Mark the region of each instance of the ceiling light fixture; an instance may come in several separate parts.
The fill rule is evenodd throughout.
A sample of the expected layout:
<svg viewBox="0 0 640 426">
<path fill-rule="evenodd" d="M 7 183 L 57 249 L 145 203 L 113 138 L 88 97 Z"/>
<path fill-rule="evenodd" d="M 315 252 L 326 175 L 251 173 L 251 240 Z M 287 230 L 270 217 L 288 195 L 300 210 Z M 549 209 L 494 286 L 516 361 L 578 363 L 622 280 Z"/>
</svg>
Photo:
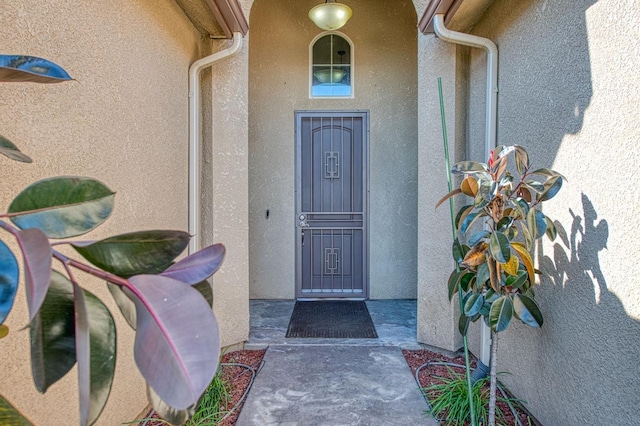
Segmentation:
<svg viewBox="0 0 640 426">
<path fill-rule="evenodd" d="M 345 25 L 352 15 L 352 9 L 345 5 L 337 2 L 337 0 L 325 0 L 325 3 L 316 6 L 311 9 L 308 14 L 309 18 L 320 28 L 326 30 L 336 30 Z"/>
</svg>

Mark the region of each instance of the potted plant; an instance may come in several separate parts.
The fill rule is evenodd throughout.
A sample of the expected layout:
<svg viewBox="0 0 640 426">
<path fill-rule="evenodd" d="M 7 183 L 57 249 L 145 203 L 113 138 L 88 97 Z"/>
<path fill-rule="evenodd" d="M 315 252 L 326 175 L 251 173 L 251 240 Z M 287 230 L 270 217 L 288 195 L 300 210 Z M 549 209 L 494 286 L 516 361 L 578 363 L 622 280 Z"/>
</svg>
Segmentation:
<svg viewBox="0 0 640 426">
<path fill-rule="evenodd" d="M 450 192 L 438 202 L 436 207 L 451 197 L 460 194 L 473 198 L 472 202 L 459 208 L 455 220 L 455 226 L 459 236 L 453 242 L 453 256 L 457 266 L 448 279 L 449 299 L 461 289 L 463 293 L 462 308 L 459 323 L 460 332 L 465 336 L 470 323 L 482 318 L 491 331 L 490 399 L 489 406 L 489 425 L 495 425 L 496 376 L 498 333 L 506 329 L 514 317 L 531 327 L 542 327 L 543 315 L 535 300 L 535 274 L 541 272 L 535 269 L 532 255 L 535 241 L 546 235 L 552 240 L 556 237 L 557 232 L 552 220 L 541 211 L 541 205 L 555 196 L 561 188 L 564 179 L 562 175 L 548 168 L 532 169 L 527 152 L 522 146 L 500 146 L 491 151 L 487 163 L 465 161 L 455 164 L 451 171 L 464 176 L 459 188 Z M 515 159 L 515 170 L 509 167 L 509 158 Z"/>
</svg>

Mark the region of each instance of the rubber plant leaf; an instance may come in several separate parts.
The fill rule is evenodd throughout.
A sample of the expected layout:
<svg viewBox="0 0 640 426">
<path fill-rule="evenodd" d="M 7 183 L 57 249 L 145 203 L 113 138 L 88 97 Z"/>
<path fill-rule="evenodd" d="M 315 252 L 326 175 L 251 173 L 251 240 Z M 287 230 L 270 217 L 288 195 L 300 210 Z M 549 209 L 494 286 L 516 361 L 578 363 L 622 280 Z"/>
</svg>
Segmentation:
<svg viewBox="0 0 640 426">
<path fill-rule="evenodd" d="M 545 215 L 540 211 L 536 209 L 531 209 L 527 216 L 527 227 L 531 235 L 534 240 L 540 238 L 545 234 L 546 230 L 546 226 Z"/>
<path fill-rule="evenodd" d="M 468 225 L 467 219 L 470 213 L 475 209 L 475 205 L 468 205 L 461 208 L 456 216 L 454 224 L 457 229 L 461 229 L 462 226 L 465 225 L 465 232 Z M 481 212 L 476 212 L 472 218 L 468 220 L 471 221 Z"/>
<path fill-rule="evenodd" d="M 515 152 L 516 166 L 517 171 L 522 175 L 529 169 L 530 165 L 528 154 L 526 150 L 522 146 L 514 145 Z"/>
<path fill-rule="evenodd" d="M 68 73 L 60 66 L 52 62 L 42 58 L 30 56 L 18 55 L 0 55 L 0 82 L 25 82 L 48 83 L 54 83 L 72 80 Z"/>
<path fill-rule="evenodd" d="M 448 199 L 453 196 L 462 193 L 461 188 L 460 190 L 459 188 L 452 191 L 446 195 L 441 199 L 438 201 L 435 207 L 436 208 L 438 207 Z"/>
<path fill-rule="evenodd" d="M 461 265 L 465 267 L 475 267 L 480 265 L 486 262 L 486 253 L 488 246 L 483 240 L 474 246 L 465 256 Z"/>
<path fill-rule="evenodd" d="M 13 160 L 27 163 L 31 163 L 32 159 L 23 153 L 10 141 L 6 138 L 0 135 L 0 154 L 1 154 Z"/>
<path fill-rule="evenodd" d="M 463 313 L 467 316 L 472 317 L 479 313 L 484 303 L 484 298 L 482 294 L 473 292 L 475 293 L 469 293 L 470 295 L 468 299 L 465 301 Z"/>
<path fill-rule="evenodd" d="M 56 271 L 52 271 L 50 285 L 45 300 L 37 314 L 30 324 L 31 361 L 32 373 L 36 388 L 43 393 L 53 384 L 66 375 L 76 362 L 76 355 L 74 315 L 74 299 L 72 285 L 68 279 Z"/>
<path fill-rule="evenodd" d="M 19 266 L 15 257 L 10 249 L 4 242 L 0 241 L 0 325 L 2 325 L 12 308 L 18 287 L 19 279 Z"/>
<path fill-rule="evenodd" d="M 505 273 L 514 276 L 518 274 L 519 262 L 519 260 L 517 256 L 510 256 L 510 260 L 503 264 L 503 269 Z"/>
<path fill-rule="evenodd" d="M 524 265 L 528 275 L 529 282 L 532 284 L 535 282 L 533 261 L 529 253 L 526 248 L 522 243 L 516 242 L 512 242 L 511 245 L 513 249 L 517 252 L 521 260 Z"/>
<path fill-rule="evenodd" d="M 80 177 L 56 177 L 35 182 L 25 189 L 16 197 L 10 205 L 8 211 L 11 215 L 11 219 L 20 229 L 39 228 L 50 238 L 66 238 L 81 235 L 93 229 L 103 223 L 112 212 L 115 194 L 101 182 L 90 178 Z"/>
<path fill-rule="evenodd" d="M 533 174 L 538 174 L 550 177 L 559 176 L 564 180 L 567 180 L 566 177 L 556 171 L 546 168 L 540 168 L 530 173 Z"/>
<path fill-rule="evenodd" d="M 23 255 L 27 301 L 30 321 L 34 318 L 41 306 L 46 296 L 49 286 L 51 274 L 52 254 L 52 250 L 47 237 L 40 229 L 34 228 L 17 231 L 16 237 Z"/>
<path fill-rule="evenodd" d="M 490 234 L 490 231 L 486 230 L 482 230 L 472 235 L 469 239 L 469 245 L 474 246 L 479 242 L 485 238 Z"/>
<path fill-rule="evenodd" d="M 539 202 L 543 201 L 547 201 L 554 197 L 560 190 L 563 184 L 563 180 L 561 176 L 555 176 L 550 178 L 544 183 L 543 187 L 544 189 L 538 198 Z"/>
<path fill-rule="evenodd" d="M 533 180 L 529 180 L 523 183 L 532 190 L 537 193 L 542 193 L 544 190 L 544 185 L 541 183 L 537 181 Z"/>
<path fill-rule="evenodd" d="M 4 425 L 19 426 L 32 426 L 32 423 L 28 420 L 17 410 L 0 394 L 0 424 Z"/>
<path fill-rule="evenodd" d="M 501 296 L 492 303 L 489 315 L 489 326 L 496 332 L 500 332 L 505 330 L 508 326 L 512 318 L 513 312 L 513 304 L 508 296 Z"/>
<path fill-rule="evenodd" d="M 203 281 L 215 273 L 220 267 L 224 259 L 225 253 L 225 247 L 221 244 L 216 244 L 207 247 L 183 259 L 172 265 L 160 274 L 163 276 L 176 279 L 190 285 L 193 285 Z"/>
<path fill-rule="evenodd" d="M 173 425 L 182 425 L 194 415 L 197 405 L 188 408 L 183 410 L 178 410 L 171 407 L 165 402 L 147 385 L 147 397 L 155 412 L 165 421 Z"/>
<path fill-rule="evenodd" d="M 500 263 L 505 263 L 509 261 L 511 256 L 511 250 L 510 243 L 507 236 L 500 232 L 496 231 L 491 234 L 489 244 L 489 249 L 491 256 L 495 259 Z"/>
<path fill-rule="evenodd" d="M 148 230 L 118 235 L 98 241 L 86 242 L 75 242 L 71 244 L 79 254 L 92 264 L 106 271 L 122 277 L 144 274 L 157 274 L 167 269 L 175 258 L 182 253 L 188 244 L 190 237 L 188 233 L 182 231 L 162 230 Z"/>
<path fill-rule="evenodd" d="M 458 263 L 462 262 L 466 253 L 461 243 L 460 243 L 458 238 L 455 238 L 453 243 L 452 246 L 452 255 L 455 262 Z"/>
<path fill-rule="evenodd" d="M 108 399 L 114 375 L 116 360 L 116 332 L 114 320 L 106 306 L 94 295 L 72 281 L 75 307 L 75 323 L 76 355 L 78 366 L 78 377 L 80 425 L 84 426 L 93 424 L 99 417 Z"/>
<path fill-rule="evenodd" d="M 477 195 L 478 191 L 478 185 L 477 180 L 470 176 L 467 176 L 462 182 L 460 188 L 463 194 L 468 195 L 466 196 L 474 197 Z"/>
<path fill-rule="evenodd" d="M 136 329 L 136 308 L 134 302 L 127 295 L 120 286 L 112 283 L 107 283 L 108 290 L 109 290 L 120 311 L 130 327 L 134 330 Z"/>
<path fill-rule="evenodd" d="M 519 273 L 511 276 L 507 278 L 505 285 L 508 286 L 512 287 L 513 289 L 517 289 L 523 286 L 528 280 L 528 276 L 526 272 L 524 271 L 519 271 Z M 514 258 L 516 258 L 515 255 Z"/>
<path fill-rule="evenodd" d="M 490 278 L 490 272 L 489 267 L 487 262 L 484 262 L 484 263 L 478 266 L 476 276 L 476 281 L 480 286 L 481 289 Z"/>
<path fill-rule="evenodd" d="M 542 314 L 537 304 L 533 298 L 522 294 L 514 294 L 513 308 L 516 315 L 523 323 L 532 327 L 538 328 L 543 325 L 543 319 Z"/>
<path fill-rule="evenodd" d="M 204 280 L 199 283 L 194 284 L 193 287 L 196 290 L 202 295 L 207 302 L 210 308 L 214 307 L 213 306 L 213 289 L 211 284 L 208 281 Z"/>
<path fill-rule="evenodd" d="M 470 161 L 463 161 L 455 164 L 452 169 L 452 173 L 466 173 L 485 172 L 488 170 L 486 164 Z"/>
<path fill-rule="evenodd" d="M 458 283 L 462 273 L 462 271 L 453 270 L 453 271 L 450 275 L 448 281 L 448 291 L 449 301 L 451 301 L 454 295 L 457 293 L 458 289 Z"/>
<path fill-rule="evenodd" d="M 177 410 L 184 410 L 196 404 L 208 386 L 215 374 L 220 353 L 220 342 L 217 322 L 212 311 L 202 296 L 191 286 L 171 278 L 155 275 L 138 275 L 128 279 L 132 287 L 123 287 L 124 291 L 135 302 L 137 313 L 136 333 L 134 347 L 134 356 L 137 366 L 148 384 L 160 398 L 170 407 Z"/>
</svg>

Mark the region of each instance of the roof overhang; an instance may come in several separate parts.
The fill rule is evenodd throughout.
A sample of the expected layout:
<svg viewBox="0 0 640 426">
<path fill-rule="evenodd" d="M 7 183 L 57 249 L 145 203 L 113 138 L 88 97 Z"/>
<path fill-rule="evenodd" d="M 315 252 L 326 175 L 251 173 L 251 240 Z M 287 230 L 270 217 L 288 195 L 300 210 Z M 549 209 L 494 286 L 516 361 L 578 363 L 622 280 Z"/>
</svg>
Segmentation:
<svg viewBox="0 0 640 426">
<path fill-rule="evenodd" d="M 174 0 L 200 33 L 211 38 L 232 38 L 234 32 L 240 32 L 243 36 L 247 34 L 249 27 L 247 21 L 237 0 Z"/>
<path fill-rule="evenodd" d="M 418 24 L 419 30 L 424 34 L 434 34 L 433 23 L 433 18 L 436 14 L 440 14 L 444 15 L 444 22 L 447 27 L 457 31 L 461 31 L 465 32 L 471 29 L 473 26 L 484 13 L 494 0 L 429 0 L 424 13 L 421 18 Z"/>
</svg>

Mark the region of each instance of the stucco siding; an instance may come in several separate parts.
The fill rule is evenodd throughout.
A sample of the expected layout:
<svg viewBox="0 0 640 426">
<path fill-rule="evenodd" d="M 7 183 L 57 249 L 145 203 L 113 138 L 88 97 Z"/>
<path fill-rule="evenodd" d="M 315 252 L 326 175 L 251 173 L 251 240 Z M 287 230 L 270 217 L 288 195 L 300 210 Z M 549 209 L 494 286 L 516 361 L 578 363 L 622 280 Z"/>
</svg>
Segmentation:
<svg viewBox="0 0 640 426">
<path fill-rule="evenodd" d="M 110 220 L 86 237 L 94 239 L 141 229 L 187 229 L 188 123 L 188 65 L 199 57 L 200 37 L 178 7 L 170 0 L 128 0 L 64 1 L 11 0 L 0 6 L 0 36 L 2 53 L 40 56 L 52 60 L 65 68 L 77 81 L 51 85 L 16 83 L 0 85 L 0 133 L 13 141 L 34 160 L 33 164 L 16 163 L 2 157 L 3 190 L 0 199 L 3 210 L 20 189 L 38 179 L 58 175 L 82 175 L 96 178 L 117 192 L 115 210 Z M 76 369 L 42 396 L 37 392 L 31 379 L 28 332 L 20 330 L 28 323 L 23 289 L 19 290 L 14 309 L 6 321 L 12 332 L 0 342 L 2 378 L 0 392 L 38 425 L 78 424 Z M 124 321 L 101 280 L 79 273 L 77 279 L 106 303 L 116 319 L 118 334 L 118 361 L 111 397 L 98 424 L 113 425 L 132 420 L 146 405 L 145 386 L 133 360 L 133 332 Z"/>
<path fill-rule="evenodd" d="M 309 99 L 308 78 L 308 55 L 310 42 L 321 32 L 307 17 L 307 11 L 318 2 L 288 0 L 275 2 L 255 1 L 250 15 L 251 35 L 249 65 L 249 148 L 250 297 L 255 298 L 293 298 L 295 271 L 294 110 L 370 110 L 370 258 L 370 298 L 416 298 L 417 190 L 417 110 L 416 15 L 412 3 L 393 4 L 381 1 L 356 1 L 349 3 L 354 11 L 353 18 L 340 31 L 353 41 L 355 62 L 355 98 L 341 100 Z M 269 220 L 264 217 L 266 209 L 270 210 Z"/>
<path fill-rule="evenodd" d="M 640 273 L 640 267 L 635 260 L 640 221 L 635 211 L 640 195 L 636 184 L 640 159 L 637 148 L 640 132 L 638 121 L 640 98 L 640 30 L 640 4 L 636 1 L 520 1 L 495 1 L 473 33 L 493 39 L 500 49 L 498 144 L 521 144 L 527 148 L 536 166 L 553 168 L 568 177 L 562 191 L 544 207 L 545 213 L 557 222 L 559 235 L 555 242 L 546 241 L 537 247 L 536 259 L 541 270 L 552 275 L 542 280 L 536 296 L 546 321 L 540 330 L 516 324 L 500 335 L 499 370 L 512 373 L 502 378 L 543 423 L 568 425 L 635 424 L 639 419 L 637 411 L 640 368 L 634 357 L 640 344 L 640 289 L 633 278 Z M 474 51 L 472 55 L 469 129 L 471 146 L 481 146 L 484 110 L 474 90 L 482 90 L 484 78 L 484 53 Z M 479 151 L 470 150 L 477 160 Z"/>
</svg>

